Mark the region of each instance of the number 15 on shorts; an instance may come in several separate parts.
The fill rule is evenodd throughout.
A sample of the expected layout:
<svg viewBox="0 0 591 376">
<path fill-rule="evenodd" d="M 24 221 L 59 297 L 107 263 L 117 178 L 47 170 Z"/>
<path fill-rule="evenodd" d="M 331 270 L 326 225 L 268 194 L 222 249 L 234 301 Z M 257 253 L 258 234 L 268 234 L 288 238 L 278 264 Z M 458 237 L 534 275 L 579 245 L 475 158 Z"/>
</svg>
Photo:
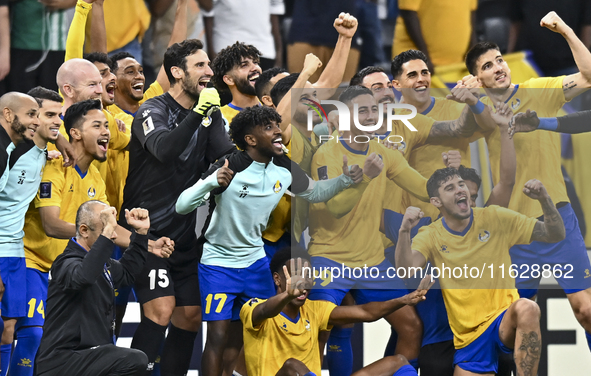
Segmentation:
<svg viewBox="0 0 591 376">
<path fill-rule="evenodd" d="M 154 290 L 156 287 L 156 282 L 160 288 L 167 288 L 170 282 L 167 273 L 169 272 L 165 269 L 153 269 L 148 273 L 150 284 L 150 290 Z"/>
</svg>

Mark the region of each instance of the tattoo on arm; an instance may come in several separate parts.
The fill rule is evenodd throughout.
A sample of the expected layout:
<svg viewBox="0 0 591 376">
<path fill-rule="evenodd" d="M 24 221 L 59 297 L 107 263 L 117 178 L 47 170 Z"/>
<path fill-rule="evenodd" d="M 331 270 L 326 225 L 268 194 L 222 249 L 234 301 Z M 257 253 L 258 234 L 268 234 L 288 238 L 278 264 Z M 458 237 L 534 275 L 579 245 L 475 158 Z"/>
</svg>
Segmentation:
<svg viewBox="0 0 591 376">
<path fill-rule="evenodd" d="M 518 365 L 518 374 L 526 376 L 535 376 L 540 358 L 541 350 L 541 341 L 537 333 L 533 331 L 528 333 L 524 332 L 520 332 L 521 340 L 521 344 L 518 351 L 522 354 L 515 354 L 516 362 L 518 357 L 520 358 Z M 519 368 L 521 368 L 521 372 L 519 372 Z"/>
<path fill-rule="evenodd" d="M 435 121 L 433 124 L 428 137 L 429 140 L 440 138 L 446 138 L 469 137 L 473 135 L 476 129 L 477 124 L 472 114 L 464 110 L 458 119 L 450 121 Z"/>
<path fill-rule="evenodd" d="M 574 82 L 576 81 L 571 81 L 563 85 L 563 91 L 565 91 L 565 92 L 576 87 L 578 85 Z"/>
<path fill-rule="evenodd" d="M 539 221 L 535 224 L 531 239 L 532 241 L 555 242 L 562 240 L 565 235 L 565 230 L 563 221 L 561 216 L 550 198 L 541 202 L 544 214 L 544 222 Z"/>
</svg>

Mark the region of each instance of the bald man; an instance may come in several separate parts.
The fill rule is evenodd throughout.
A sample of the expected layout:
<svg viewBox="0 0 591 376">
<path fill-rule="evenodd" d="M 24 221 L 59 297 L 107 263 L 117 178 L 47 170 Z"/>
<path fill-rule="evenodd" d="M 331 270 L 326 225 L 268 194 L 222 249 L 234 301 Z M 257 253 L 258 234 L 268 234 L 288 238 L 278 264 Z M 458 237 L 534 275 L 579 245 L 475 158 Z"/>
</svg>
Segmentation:
<svg viewBox="0 0 591 376">
<path fill-rule="evenodd" d="M 33 97 L 25 94 L 14 92 L 9 92 L 0 97 L 0 109 L 3 113 L 0 117 L 0 170 L 1 174 L 0 181 L 0 192 L 4 189 L 8 175 L 8 163 L 10 155 L 18 143 L 25 139 L 32 140 L 37 128 L 39 124 L 38 116 L 39 106 Z"/>
<path fill-rule="evenodd" d="M 66 110 L 73 104 L 84 100 L 93 99 L 101 99 L 101 95 L 103 90 L 101 83 L 102 78 L 98 69 L 95 65 L 87 60 L 77 58 L 66 61 L 58 70 L 56 78 L 59 89 L 64 99 L 62 113 L 65 114 Z"/>
</svg>

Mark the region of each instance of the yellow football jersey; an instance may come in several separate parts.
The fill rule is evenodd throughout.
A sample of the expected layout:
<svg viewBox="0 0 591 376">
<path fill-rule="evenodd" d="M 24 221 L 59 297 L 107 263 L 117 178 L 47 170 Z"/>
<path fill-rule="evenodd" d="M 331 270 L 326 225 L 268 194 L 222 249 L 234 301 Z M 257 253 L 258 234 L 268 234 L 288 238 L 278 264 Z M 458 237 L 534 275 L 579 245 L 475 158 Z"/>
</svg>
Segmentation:
<svg viewBox="0 0 591 376">
<path fill-rule="evenodd" d="M 442 153 L 452 150 L 458 150 L 462 158 L 462 164 L 467 167 L 470 167 L 470 139 L 466 138 L 447 138 L 440 141 L 431 142 L 424 144 L 412 149 L 408 158 L 409 164 L 423 176 L 427 179 L 438 169 L 445 167 L 442 160 Z M 436 97 L 432 97 L 431 106 L 425 111 L 422 114 L 431 118 L 435 121 L 445 121 L 458 119 L 466 105 L 442 98 Z M 439 210 L 434 206 L 429 203 L 422 202 L 411 195 L 405 193 L 402 211 L 397 212 L 403 213 L 408 206 L 413 206 L 418 207 L 428 216 L 435 220 L 439 215 Z"/>
<path fill-rule="evenodd" d="M 363 184 L 367 185 L 361 196 L 354 197 L 357 202 L 351 211 L 339 218 L 334 217 L 325 203 L 310 204 L 310 233 L 311 239 L 309 253 L 314 256 L 322 256 L 351 267 L 375 266 L 384 261 L 384 249 L 379 230 L 384 201 L 389 186 L 387 182 L 391 179 L 398 185 L 427 201 L 426 180 L 410 167 L 400 152 L 389 149 L 377 142 L 369 142 L 365 152 L 354 150 L 342 142 L 329 142 L 320 147 L 314 156 L 312 164 L 312 177 L 316 180 L 335 178 L 342 174 L 343 155 L 347 156 L 349 165 L 356 164 L 363 167 L 366 157 L 373 153 L 378 154 L 384 161 L 383 171 L 375 178 L 368 183 L 361 183 L 342 192 L 331 200 L 350 200 L 352 193 L 359 192 Z"/>
<path fill-rule="evenodd" d="M 300 309 L 298 320 L 294 321 L 282 313 L 272 318 L 266 320 L 257 327 L 252 326 L 252 314 L 255 307 L 265 301 L 261 299 L 252 299 L 244 305 L 240 312 L 240 317 L 243 324 L 244 340 L 244 348 L 248 376 L 262 376 L 275 375 L 287 359 L 294 358 L 304 363 L 314 374 L 321 375 L 320 354 L 318 348 L 318 337 L 319 331 L 330 330 L 329 321 L 330 315 L 336 305 L 326 301 L 307 301 Z"/>
<path fill-rule="evenodd" d="M 221 107 L 220 110 L 224 118 L 227 120 L 228 124 L 230 124 L 235 116 L 243 109 L 240 108 L 229 104 L 226 105 Z"/>
<path fill-rule="evenodd" d="M 517 165 L 515 186 L 512 195 L 509 208 L 531 217 L 538 217 L 544 214 L 539 204 L 522 193 L 522 189 L 526 182 L 532 179 L 538 179 L 543 183 L 554 203 L 569 202 L 561 169 L 561 141 L 559 133 L 544 131 L 535 131 L 527 133 L 516 133 L 513 138 L 516 152 Z M 566 102 L 562 86 L 564 76 L 551 78 L 533 78 L 520 85 L 516 85 L 511 95 L 507 101 L 514 113 L 524 112 L 528 109 L 535 111 L 539 117 L 556 117 L 559 110 Z M 500 167 L 500 135 L 498 129 L 486 136 L 494 185 L 499 181 Z M 483 98 L 484 104 L 491 104 L 490 98 Z"/>
<path fill-rule="evenodd" d="M 105 185 L 97 169 L 92 164 L 85 174 L 81 173 L 77 166 L 64 168 L 63 160 L 59 158 L 47 162 L 38 194 L 30 206 L 26 214 L 24 230 L 25 231 L 24 244 L 27 267 L 37 269 L 43 272 L 48 272 L 55 258 L 63 252 L 69 239 L 57 239 L 48 237 L 44 231 L 39 213 L 38 208 L 55 206 L 60 208 L 59 218 L 69 223 L 75 223 L 77 210 L 82 203 L 92 200 L 98 200 L 108 203 L 105 191 Z"/>
<path fill-rule="evenodd" d="M 461 348 L 467 346 L 486 330 L 496 317 L 509 307 L 511 303 L 519 298 L 514 282 L 509 273 L 511 262 L 509 248 L 516 244 L 530 244 L 533 230 L 537 220 L 508 209 L 494 205 L 484 208 L 474 208 L 468 227 L 461 234 L 448 228 L 444 218 L 420 229 L 412 242 L 412 249 L 419 252 L 444 274 L 439 279 L 442 289 L 456 348 Z M 459 278 L 457 273 L 461 270 L 462 274 Z M 444 267 L 450 269 L 449 274 Z"/>
</svg>

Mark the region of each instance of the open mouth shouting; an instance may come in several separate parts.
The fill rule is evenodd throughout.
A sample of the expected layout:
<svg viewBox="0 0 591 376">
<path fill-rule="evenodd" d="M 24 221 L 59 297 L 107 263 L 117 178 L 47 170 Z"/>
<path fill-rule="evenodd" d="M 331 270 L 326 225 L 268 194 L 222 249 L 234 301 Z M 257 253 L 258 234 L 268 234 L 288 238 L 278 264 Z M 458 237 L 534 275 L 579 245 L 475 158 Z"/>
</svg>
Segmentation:
<svg viewBox="0 0 591 376">
<path fill-rule="evenodd" d="M 469 204 L 467 195 L 463 194 L 459 194 L 456 200 L 457 207 L 458 206 L 462 212 L 467 211 L 469 208 Z"/>
<path fill-rule="evenodd" d="M 134 93 L 135 94 L 139 96 L 143 96 L 144 82 L 140 81 L 137 82 L 132 84 L 131 88 Z"/>
<path fill-rule="evenodd" d="M 260 73 L 257 71 L 256 71 L 249 74 L 248 79 L 249 83 L 254 87 L 255 84 L 257 79 L 259 78 Z"/>
<path fill-rule="evenodd" d="M 209 83 L 211 79 L 211 76 L 204 76 L 206 77 L 202 77 L 198 82 L 198 86 L 200 90 L 202 90 L 206 88 Z"/>
<path fill-rule="evenodd" d="M 282 138 L 283 137 L 279 136 L 272 141 L 273 145 L 277 150 L 278 151 L 282 152 L 283 150 Z"/>
<path fill-rule="evenodd" d="M 100 137 L 97 141 L 99 148 L 101 151 L 106 153 L 108 148 L 109 138 L 110 137 Z"/>
<path fill-rule="evenodd" d="M 115 81 L 111 81 L 106 85 L 105 90 L 110 100 L 114 100 L 114 94 L 116 86 L 116 82 Z"/>
</svg>

